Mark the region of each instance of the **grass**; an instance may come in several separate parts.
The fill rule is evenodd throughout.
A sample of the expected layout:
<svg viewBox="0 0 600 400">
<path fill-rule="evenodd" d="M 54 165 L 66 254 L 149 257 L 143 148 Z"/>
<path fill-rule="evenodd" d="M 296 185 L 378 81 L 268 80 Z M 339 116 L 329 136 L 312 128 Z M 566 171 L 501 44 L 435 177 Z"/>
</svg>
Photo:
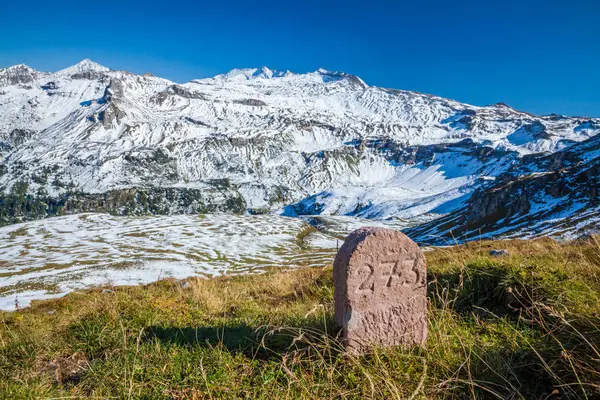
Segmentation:
<svg viewBox="0 0 600 400">
<path fill-rule="evenodd" d="M 314 227 L 310 225 L 305 226 L 297 235 L 296 240 L 296 245 L 302 249 L 307 249 L 310 247 L 306 245 L 306 240 L 311 233 L 314 233 L 319 231 Z"/>
<path fill-rule="evenodd" d="M 27 228 L 23 227 L 10 232 L 9 233 L 9 238 L 14 240 L 16 238 L 20 236 L 26 236 L 27 234 Z"/>
<path fill-rule="evenodd" d="M 428 251 L 429 337 L 425 348 L 406 349 L 398 348 L 375 349 L 369 354 L 357 357 L 341 350 L 333 320 L 333 288 L 331 267 L 301 269 L 290 271 L 211 279 L 188 279 L 186 284 L 168 279 L 150 285 L 73 293 L 61 299 L 37 302 L 27 309 L 0 313 L 0 398 L 52 398 L 221 399 L 240 398 L 267 399 L 451 399 L 474 398 L 524 399 L 600 398 L 600 243 L 594 238 L 584 243 L 557 243 L 551 240 L 483 242 Z M 495 258 L 488 255 L 490 248 L 508 249 L 511 256 Z"/>
</svg>

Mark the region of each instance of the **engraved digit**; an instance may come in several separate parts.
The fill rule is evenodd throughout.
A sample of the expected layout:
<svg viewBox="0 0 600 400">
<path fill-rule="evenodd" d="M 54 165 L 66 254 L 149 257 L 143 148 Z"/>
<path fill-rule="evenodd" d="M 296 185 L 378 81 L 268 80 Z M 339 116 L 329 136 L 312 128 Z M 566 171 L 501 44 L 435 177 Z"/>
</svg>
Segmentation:
<svg viewBox="0 0 600 400">
<path fill-rule="evenodd" d="M 405 260 L 402 264 L 401 279 L 403 286 L 409 286 L 416 283 L 418 277 L 414 269 L 416 265 L 417 261 L 416 259 Z"/>
<path fill-rule="evenodd" d="M 367 290 L 374 291 L 374 268 L 372 265 L 368 264 L 366 266 L 358 270 L 356 275 L 362 276 L 368 267 L 368 275 L 362 282 L 359 286 L 358 290 L 361 291 Z"/>
<path fill-rule="evenodd" d="M 393 279 L 396 274 L 396 270 L 398 262 L 399 261 L 389 261 L 391 262 L 386 262 L 382 263 L 383 270 L 387 272 L 383 274 L 383 277 L 386 281 L 385 286 L 389 288 L 393 285 L 392 284 Z"/>
<path fill-rule="evenodd" d="M 418 256 L 415 261 L 413 267 L 413 271 L 415 274 L 416 278 L 415 280 L 415 284 L 419 283 L 423 283 L 422 280 L 422 278 L 419 271 L 419 263 L 423 261 L 421 256 Z"/>
</svg>

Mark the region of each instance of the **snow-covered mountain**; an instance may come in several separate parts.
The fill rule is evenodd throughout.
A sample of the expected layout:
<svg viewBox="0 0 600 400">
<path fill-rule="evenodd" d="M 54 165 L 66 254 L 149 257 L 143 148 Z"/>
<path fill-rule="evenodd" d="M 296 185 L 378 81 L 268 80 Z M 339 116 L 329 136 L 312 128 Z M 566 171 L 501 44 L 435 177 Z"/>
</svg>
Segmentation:
<svg viewBox="0 0 600 400">
<path fill-rule="evenodd" d="M 494 184 L 540 173 L 553 154 L 568 154 L 571 148 L 587 154 L 585 164 L 598 155 L 576 144 L 585 143 L 600 132 L 600 119 L 554 115 L 537 117 L 502 104 L 479 107 L 425 94 L 370 86 L 356 76 L 321 69 L 303 74 L 261 68 L 232 70 L 228 73 L 181 84 L 157 77 L 111 70 L 87 59 L 78 64 L 55 73 L 39 72 L 23 64 L 0 70 L 0 189 L 4 194 L 0 217 L 4 222 L 68 212 L 96 210 L 123 214 L 227 211 L 236 213 L 333 214 L 383 219 L 388 218 L 438 217 L 462 211 Z"/>
<path fill-rule="evenodd" d="M 600 231 L 600 134 L 585 141 L 550 154 L 537 154 L 524 157 L 504 174 L 491 184 L 477 189 L 466 203 L 449 214 L 437 219 L 409 229 L 408 233 L 423 243 L 443 244 L 453 239 L 464 240 L 494 237 L 532 237 L 546 235 L 574 238 L 586 233 Z"/>
</svg>

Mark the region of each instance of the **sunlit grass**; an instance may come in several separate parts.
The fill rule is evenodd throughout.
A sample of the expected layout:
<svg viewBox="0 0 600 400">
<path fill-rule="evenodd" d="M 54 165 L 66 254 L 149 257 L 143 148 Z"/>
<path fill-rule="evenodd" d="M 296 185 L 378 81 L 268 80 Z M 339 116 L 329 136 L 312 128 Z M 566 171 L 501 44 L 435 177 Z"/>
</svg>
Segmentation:
<svg viewBox="0 0 600 400">
<path fill-rule="evenodd" d="M 561 244 L 550 240 L 475 242 L 464 246 L 435 249 L 427 252 L 429 292 L 429 337 L 425 348 L 406 349 L 398 348 L 378 349 L 359 357 L 345 353 L 337 340 L 337 331 L 333 323 L 333 288 L 331 267 L 307 268 L 283 272 L 270 269 L 264 274 L 207 279 L 195 278 L 185 281 L 165 280 L 146 286 L 124 287 L 73 293 L 61 299 L 33 303 L 32 308 L 0 314 L 0 395 L 4 398 L 138 398 L 159 399 L 262 398 L 357 399 L 488 398 L 507 399 L 598 398 L 600 394 L 600 245 L 595 238 L 586 242 Z M 494 258 L 488 255 L 491 248 L 507 249 L 511 256 Z"/>
</svg>

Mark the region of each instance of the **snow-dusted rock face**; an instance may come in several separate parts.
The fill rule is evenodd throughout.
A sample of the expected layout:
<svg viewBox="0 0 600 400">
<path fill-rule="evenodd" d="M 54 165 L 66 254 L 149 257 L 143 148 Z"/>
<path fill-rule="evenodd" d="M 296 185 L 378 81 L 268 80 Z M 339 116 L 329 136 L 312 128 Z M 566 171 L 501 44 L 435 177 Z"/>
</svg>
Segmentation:
<svg viewBox="0 0 600 400">
<path fill-rule="evenodd" d="M 460 241 L 494 237 L 533 237 L 547 235 L 564 238 L 575 238 L 591 230 L 596 232 L 600 226 L 600 134 L 587 140 L 551 154 L 541 154 L 524 157 L 515 165 L 490 185 L 479 188 L 465 204 L 451 213 L 433 221 L 408 229 L 408 234 L 423 243 L 442 244 L 452 237 Z"/>
<path fill-rule="evenodd" d="M 114 213 L 174 213 L 219 211 L 260 213 L 353 215 L 371 218 L 408 218 L 451 213 L 464 206 L 475 190 L 482 190 L 500 176 L 507 176 L 537 153 L 551 154 L 588 139 L 600 132 L 600 119 L 530 115 L 501 104 L 477 107 L 430 95 L 370 86 L 354 75 L 323 70 L 303 74 L 259 68 L 233 70 L 229 73 L 179 84 L 153 76 L 111 70 L 86 59 L 80 63 L 56 73 L 45 73 L 20 65 L 0 70 L 0 189 L 5 196 L 0 218 L 4 223 L 58 213 L 84 211 L 108 211 Z"/>
</svg>

